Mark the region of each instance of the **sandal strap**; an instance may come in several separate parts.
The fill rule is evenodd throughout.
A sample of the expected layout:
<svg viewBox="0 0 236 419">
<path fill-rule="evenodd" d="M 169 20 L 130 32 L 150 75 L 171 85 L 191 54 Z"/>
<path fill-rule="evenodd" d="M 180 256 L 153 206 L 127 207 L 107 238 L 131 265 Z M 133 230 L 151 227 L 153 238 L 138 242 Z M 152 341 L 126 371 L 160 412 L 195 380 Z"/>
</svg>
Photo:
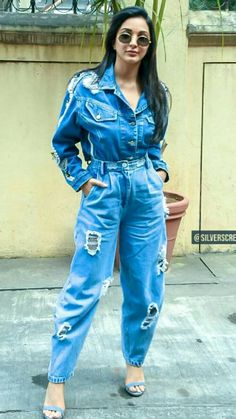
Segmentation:
<svg viewBox="0 0 236 419">
<path fill-rule="evenodd" d="M 55 411 L 60 413 L 64 414 L 64 409 L 62 409 L 62 408 L 58 406 L 48 405 L 44 405 L 43 408 L 43 410 Z"/>
<path fill-rule="evenodd" d="M 127 384 L 126 385 L 127 389 L 128 388 L 135 386 L 143 386 L 146 384 L 144 383 L 146 382 L 142 381 L 137 382 L 139 381 L 135 382 L 131 382 Z"/>
</svg>

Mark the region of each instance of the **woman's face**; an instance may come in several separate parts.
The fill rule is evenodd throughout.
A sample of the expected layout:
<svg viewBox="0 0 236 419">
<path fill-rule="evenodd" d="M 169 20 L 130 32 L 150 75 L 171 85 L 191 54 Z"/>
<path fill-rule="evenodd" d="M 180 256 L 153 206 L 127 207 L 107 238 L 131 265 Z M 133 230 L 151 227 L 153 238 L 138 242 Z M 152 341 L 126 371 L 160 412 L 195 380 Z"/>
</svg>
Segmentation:
<svg viewBox="0 0 236 419">
<path fill-rule="evenodd" d="M 147 52 L 150 44 L 143 45 L 146 37 L 146 42 L 150 41 L 150 34 L 148 26 L 144 18 L 142 17 L 133 17 L 125 20 L 119 29 L 117 33 L 115 41 L 113 47 L 116 52 L 116 60 L 124 62 L 128 64 L 135 64 L 139 63 L 143 59 Z M 123 43 L 122 40 L 128 41 L 127 43 Z"/>
</svg>

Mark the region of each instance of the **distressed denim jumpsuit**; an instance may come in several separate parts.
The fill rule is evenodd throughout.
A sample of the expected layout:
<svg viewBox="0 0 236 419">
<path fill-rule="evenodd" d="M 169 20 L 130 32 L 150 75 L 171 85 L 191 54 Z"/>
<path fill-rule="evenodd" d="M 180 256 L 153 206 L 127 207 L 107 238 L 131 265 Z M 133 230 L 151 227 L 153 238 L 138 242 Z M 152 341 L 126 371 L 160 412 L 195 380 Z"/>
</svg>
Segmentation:
<svg viewBox="0 0 236 419">
<path fill-rule="evenodd" d="M 116 83 L 113 64 L 104 73 L 100 80 L 93 70 L 86 71 L 74 76 L 69 83 L 56 130 L 52 140 L 52 153 L 67 182 L 75 191 L 79 191 L 82 185 L 91 178 L 96 178 L 109 185 L 105 188 L 94 185 L 87 196 L 83 195 L 74 230 L 75 250 L 67 280 L 59 295 L 54 314 L 54 333 L 52 337 L 52 350 L 48 373 L 48 380 L 55 383 L 66 382 L 74 373 L 77 359 L 81 350 L 100 299 L 105 293 L 112 280 L 117 237 L 119 231 L 120 257 L 120 278 L 123 295 L 121 330 L 123 355 L 128 364 L 140 367 L 143 363 L 152 339 L 164 299 L 164 272 L 166 268 L 166 238 L 165 219 L 166 215 L 163 191 L 163 181 L 155 169 L 163 169 L 168 173 L 167 165 L 161 158 L 160 144 L 150 144 L 154 130 L 154 121 L 144 93 L 142 93 L 135 111 L 133 111 Z M 84 170 L 76 145 L 80 141 L 85 160 L 90 163 Z M 161 136 L 164 137 L 168 119 L 168 115 Z"/>
</svg>

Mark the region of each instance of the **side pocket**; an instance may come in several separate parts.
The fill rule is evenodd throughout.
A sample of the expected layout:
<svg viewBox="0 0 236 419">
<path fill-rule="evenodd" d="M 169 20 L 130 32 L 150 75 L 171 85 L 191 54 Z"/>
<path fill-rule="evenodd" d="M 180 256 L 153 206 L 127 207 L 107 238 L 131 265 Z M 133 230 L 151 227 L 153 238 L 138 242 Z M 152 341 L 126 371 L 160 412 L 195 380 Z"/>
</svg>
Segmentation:
<svg viewBox="0 0 236 419">
<path fill-rule="evenodd" d="M 88 194 L 89 195 L 85 195 L 82 191 L 84 199 L 86 200 L 91 196 L 93 192 L 96 187 L 96 185 L 93 185 L 90 190 Z"/>
<path fill-rule="evenodd" d="M 164 185 L 164 181 L 163 180 L 156 170 L 155 170 L 153 166 L 151 168 L 152 173 L 153 171 L 154 173 L 155 178 L 157 178 L 159 182 L 161 182 L 162 187 Z"/>
<path fill-rule="evenodd" d="M 156 174 L 160 180 L 162 184 L 163 186 L 164 184 L 164 182 L 162 178 L 155 169 L 154 169 L 156 173 Z"/>
<path fill-rule="evenodd" d="M 92 194 L 97 187 L 97 185 L 93 185 L 88 194 L 88 195 L 85 196 L 85 195 L 82 191 L 83 197 L 86 201 Z M 91 167 L 90 169 L 89 165 L 88 168 L 87 168 L 91 174 L 94 179 L 98 179 L 98 173 L 93 171 Z"/>
</svg>

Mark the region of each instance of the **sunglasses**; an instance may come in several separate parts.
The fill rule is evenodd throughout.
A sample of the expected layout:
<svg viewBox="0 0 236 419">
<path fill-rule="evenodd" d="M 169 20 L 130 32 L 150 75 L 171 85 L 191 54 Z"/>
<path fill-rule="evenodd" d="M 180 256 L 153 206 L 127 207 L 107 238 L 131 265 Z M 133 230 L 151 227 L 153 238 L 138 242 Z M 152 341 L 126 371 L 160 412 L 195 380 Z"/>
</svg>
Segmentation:
<svg viewBox="0 0 236 419">
<path fill-rule="evenodd" d="M 141 35 L 137 38 L 137 42 L 138 46 L 144 47 L 148 47 L 147 46 L 152 43 L 151 42 L 148 37 L 144 36 L 145 35 Z M 132 35 L 129 33 L 123 33 L 119 35 L 118 38 L 119 41 L 124 44 L 128 44 L 130 43 L 132 39 Z"/>
</svg>

